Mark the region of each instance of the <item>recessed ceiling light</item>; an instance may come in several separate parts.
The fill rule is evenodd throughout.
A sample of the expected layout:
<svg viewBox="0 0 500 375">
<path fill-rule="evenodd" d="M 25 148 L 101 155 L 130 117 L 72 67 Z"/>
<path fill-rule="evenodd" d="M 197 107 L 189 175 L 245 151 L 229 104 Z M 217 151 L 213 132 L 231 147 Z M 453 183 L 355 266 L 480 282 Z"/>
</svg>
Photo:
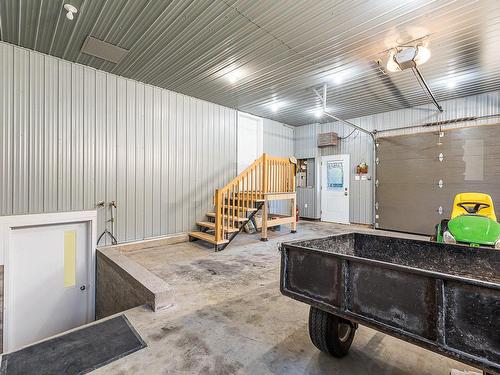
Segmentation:
<svg viewBox="0 0 500 375">
<path fill-rule="evenodd" d="M 226 77 L 229 82 L 233 84 L 235 83 L 245 76 L 245 71 L 242 69 L 234 69 L 234 70 L 226 74 Z"/>
<path fill-rule="evenodd" d="M 324 112 L 322 108 L 316 108 L 318 109 L 314 109 L 313 112 L 314 116 L 319 119 L 320 118 L 322 117 Z"/>
<path fill-rule="evenodd" d="M 78 11 L 78 9 L 74 6 L 70 4 L 64 4 L 64 8 L 67 12 L 66 16 L 69 20 L 73 20 L 74 18 L 74 13 L 75 15 Z"/>
<path fill-rule="evenodd" d="M 286 104 L 283 102 L 273 101 L 269 106 L 272 112 L 275 113 Z"/>
</svg>

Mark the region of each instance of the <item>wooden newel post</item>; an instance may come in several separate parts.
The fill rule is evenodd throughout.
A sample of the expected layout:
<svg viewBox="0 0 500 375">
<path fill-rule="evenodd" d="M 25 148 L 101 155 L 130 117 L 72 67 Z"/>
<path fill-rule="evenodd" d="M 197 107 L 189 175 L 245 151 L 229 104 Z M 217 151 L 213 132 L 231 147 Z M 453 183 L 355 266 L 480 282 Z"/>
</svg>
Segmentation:
<svg viewBox="0 0 500 375">
<path fill-rule="evenodd" d="M 214 195 L 215 201 L 215 241 L 219 241 L 222 240 L 223 235 L 222 230 L 222 220 L 221 205 L 222 201 L 221 194 L 219 189 L 216 189 L 215 196 Z"/>
</svg>

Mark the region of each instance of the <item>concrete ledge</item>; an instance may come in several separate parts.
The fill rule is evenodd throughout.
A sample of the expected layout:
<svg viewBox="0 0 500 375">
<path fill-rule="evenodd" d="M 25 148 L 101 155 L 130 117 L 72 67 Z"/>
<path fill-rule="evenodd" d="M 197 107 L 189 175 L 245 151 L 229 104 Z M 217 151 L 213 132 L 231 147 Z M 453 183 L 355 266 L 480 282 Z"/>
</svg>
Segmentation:
<svg viewBox="0 0 500 375">
<path fill-rule="evenodd" d="M 126 245 L 120 245 L 98 249 L 96 253 L 97 270 L 96 277 L 96 319 L 100 319 L 119 312 L 135 307 L 146 304 L 150 306 L 154 311 L 173 305 L 173 295 L 170 286 L 163 280 L 139 264 L 135 262 L 122 253 L 121 247 Z"/>
<path fill-rule="evenodd" d="M 125 243 L 121 243 L 117 245 L 103 246 L 97 249 L 101 251 L 109 249 L 116 249 L 123 253 L 137 251 L 155 247 L 170 245 L 183 242 L 187 242 L 189 238 L 187 233 L 172 234 L 174 235 L 165 236 L 144 240 Z"/>
</svg>

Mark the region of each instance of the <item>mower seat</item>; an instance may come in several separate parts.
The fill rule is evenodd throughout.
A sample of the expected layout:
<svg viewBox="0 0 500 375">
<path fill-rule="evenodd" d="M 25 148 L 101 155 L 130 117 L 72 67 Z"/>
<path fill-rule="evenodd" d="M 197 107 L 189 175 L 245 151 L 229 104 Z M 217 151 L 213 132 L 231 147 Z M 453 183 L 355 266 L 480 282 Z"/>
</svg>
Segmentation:
<svg viewBox="0 0 500 375">
<path fill-rule="evenodd" d="M 483 204 L 488 206 L 480 209 L 476 214 L 487 217 L 495 221 L 497 221 L 494 209 L 493 202 L 491 198 L 488 194 L 480 193 L 461 193 L 456 195 L 454 200 L 452 213 L 451 215 L 451 219 L 461 215 L 470 214 L 467 210 L 460 206 L 460 204 L 467 206 L 473 206 L 476 204 Z"/>
</svg>

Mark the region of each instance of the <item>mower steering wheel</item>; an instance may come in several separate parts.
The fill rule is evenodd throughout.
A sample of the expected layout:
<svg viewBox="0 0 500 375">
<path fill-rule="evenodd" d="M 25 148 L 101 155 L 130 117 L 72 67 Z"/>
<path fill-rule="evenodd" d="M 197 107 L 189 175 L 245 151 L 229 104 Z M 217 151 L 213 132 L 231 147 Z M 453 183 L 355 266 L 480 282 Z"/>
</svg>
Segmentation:
<svg viewBox="0 0 500 375">
<path fill-rule="evenodd" d="M 462 208 L 470 214 L 475 214 L 479 212 L 482 209 L 490 207 L 490 205 L 485 203 L 467 202 L 461 202 L 463 203 L 459 203 L 456 205 Z"/>
</svg>

